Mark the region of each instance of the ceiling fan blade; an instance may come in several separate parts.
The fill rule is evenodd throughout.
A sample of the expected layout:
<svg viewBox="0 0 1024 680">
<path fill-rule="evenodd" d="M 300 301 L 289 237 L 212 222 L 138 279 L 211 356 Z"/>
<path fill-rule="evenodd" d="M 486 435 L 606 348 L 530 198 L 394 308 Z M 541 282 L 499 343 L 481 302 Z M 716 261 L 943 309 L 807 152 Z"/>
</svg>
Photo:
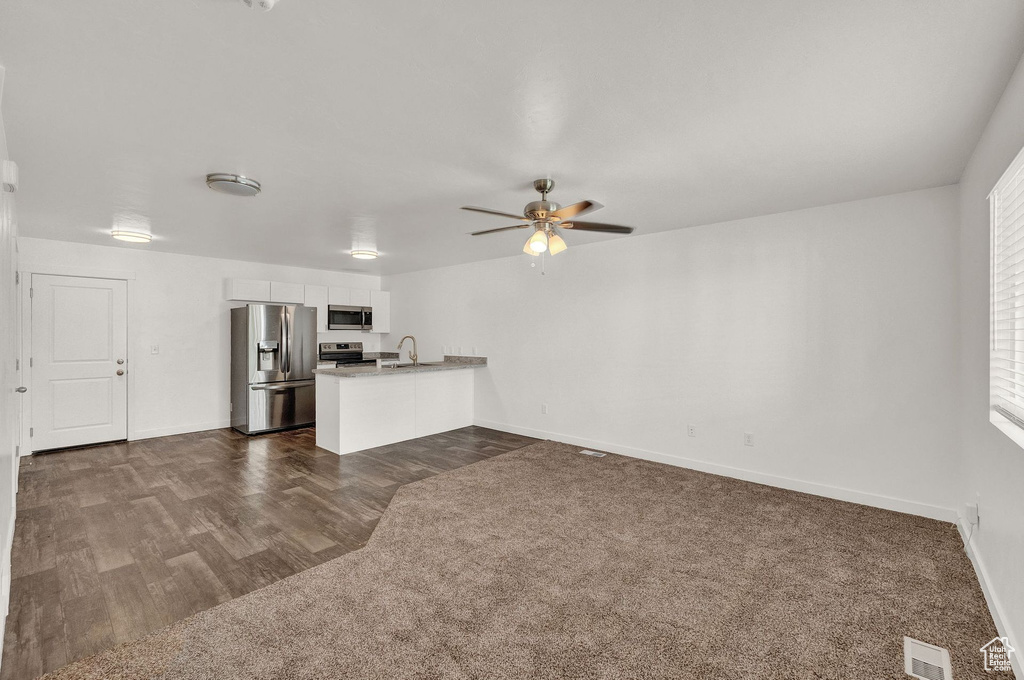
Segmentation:
<svg viewBox="0 0 1024 680">
<path fill-rule="evenodd" d="M 585 201 L 587 200 L 563 207 L 551 214 L 563 220 L 598 210 L 604 207 L 603 205 L 592 201 Z"/>
<path fill-rule="evenodd" d="M 525 228 L 531 225 L 527 224 L 522 224 L 520 225 L 516 225 L 486 230 L 471 233 L 473 236 L 487 234 L 509 230 Z"/>
<path fill-rule="evenodd" d="M 587 231 L 622 234 L 629 234 L 633 232 L 635 228 L 624 226 L 589 222 L 576 221 L 572 222 L 563 222 L 557 226 L 566 229 L 571 229 L 579 231 Z"/>
<path fill-rule="evenodd" d="M 472 206 L 462 206 L 461 209 L 466 210 L 502 216 L 529 222 L 529 219 L 522 216 L 496 210 Z"/>
</svg>

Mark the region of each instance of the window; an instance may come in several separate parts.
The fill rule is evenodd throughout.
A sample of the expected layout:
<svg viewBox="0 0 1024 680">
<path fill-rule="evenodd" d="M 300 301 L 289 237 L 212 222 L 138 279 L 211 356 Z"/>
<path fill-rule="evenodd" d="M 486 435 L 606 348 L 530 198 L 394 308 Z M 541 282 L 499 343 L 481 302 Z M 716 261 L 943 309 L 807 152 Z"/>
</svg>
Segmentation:
<svg viewBox="0 0 1024 680">
<path fill-rule="evenodd" d="M 992 288 L 990 372 L 990 401 L 993 413 L 1024 429 L 1024 150 L 1011 164 L 990 194 L 992 261 Z"/>
</svg>

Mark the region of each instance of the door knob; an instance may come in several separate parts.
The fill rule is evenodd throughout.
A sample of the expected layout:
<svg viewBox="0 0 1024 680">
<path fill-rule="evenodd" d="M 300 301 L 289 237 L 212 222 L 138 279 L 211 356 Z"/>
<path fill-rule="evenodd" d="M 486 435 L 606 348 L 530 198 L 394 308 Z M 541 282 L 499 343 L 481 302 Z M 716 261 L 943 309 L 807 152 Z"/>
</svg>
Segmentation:
<svg viewBox="0 0 1024 680">
<path fill-rule="evenodd" d="M 28 391 L 28 388 L 24 386 L 19 386 L 14 390 L 18 393 L 24 393 Z"/>
<path fill-rule="evenodd" d="M 125 364 L 123 359 L 119 359 L 115 362 L 119 365 Z"/>
<path fill-rule="evenodd" d="M 119 369 L 116 371 L 116 375 L 120 376 L 124 375 L 125 371 L 123 369 Z"/>
</svg>

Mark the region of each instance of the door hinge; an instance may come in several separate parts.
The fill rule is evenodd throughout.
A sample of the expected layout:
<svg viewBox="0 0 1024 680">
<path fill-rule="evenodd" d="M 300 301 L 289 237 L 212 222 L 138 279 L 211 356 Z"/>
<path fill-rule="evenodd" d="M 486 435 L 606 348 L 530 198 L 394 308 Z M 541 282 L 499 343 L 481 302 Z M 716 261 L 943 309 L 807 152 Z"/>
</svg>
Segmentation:
<svg viewBox="0 0 1024 680">
<path fill-rule="evenodd" d="M 16 371 L 20 371 L 20 359 L 17 359 L 16 357 Z"/>
<path fill-rule="evenodd" d="M 32 427 L 30 427 L 30 437 L 34 437 L 34 428 Z"/>
<path fill-rule="evenodd" d="M 30 288 L 30 299 L 34 297 L 34 289 L 32 288 Z"/>
<path fill-rule="evenodd" d="M 17 460 L 20 456 L 20 446 L 16 444 L 15 453 L 15 459 Z"/>
<path fill-rule="evenodd" d="M 15 272 L 15 281 L 16 285 L 20 284 L 20 272 Z"/>
<path fill-rule="evenodd" d="M 29 359 L 29 366 L 30 368 L 33 367 L 33 359 L 31 356 Z"/>
</svg>

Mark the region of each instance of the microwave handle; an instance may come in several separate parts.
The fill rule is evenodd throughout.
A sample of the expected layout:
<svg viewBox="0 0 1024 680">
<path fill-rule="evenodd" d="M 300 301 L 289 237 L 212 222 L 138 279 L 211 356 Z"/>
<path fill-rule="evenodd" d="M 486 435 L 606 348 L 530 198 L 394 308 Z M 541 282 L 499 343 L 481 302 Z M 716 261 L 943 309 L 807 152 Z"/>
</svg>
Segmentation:
<svg viewBox="0 0 1024 680">
<path fill-rule="evenodd" d="M 369 330 L 367 323 L 368 308 L 364 307 L 361 310 L 361 330 Z"/>
</svg>

